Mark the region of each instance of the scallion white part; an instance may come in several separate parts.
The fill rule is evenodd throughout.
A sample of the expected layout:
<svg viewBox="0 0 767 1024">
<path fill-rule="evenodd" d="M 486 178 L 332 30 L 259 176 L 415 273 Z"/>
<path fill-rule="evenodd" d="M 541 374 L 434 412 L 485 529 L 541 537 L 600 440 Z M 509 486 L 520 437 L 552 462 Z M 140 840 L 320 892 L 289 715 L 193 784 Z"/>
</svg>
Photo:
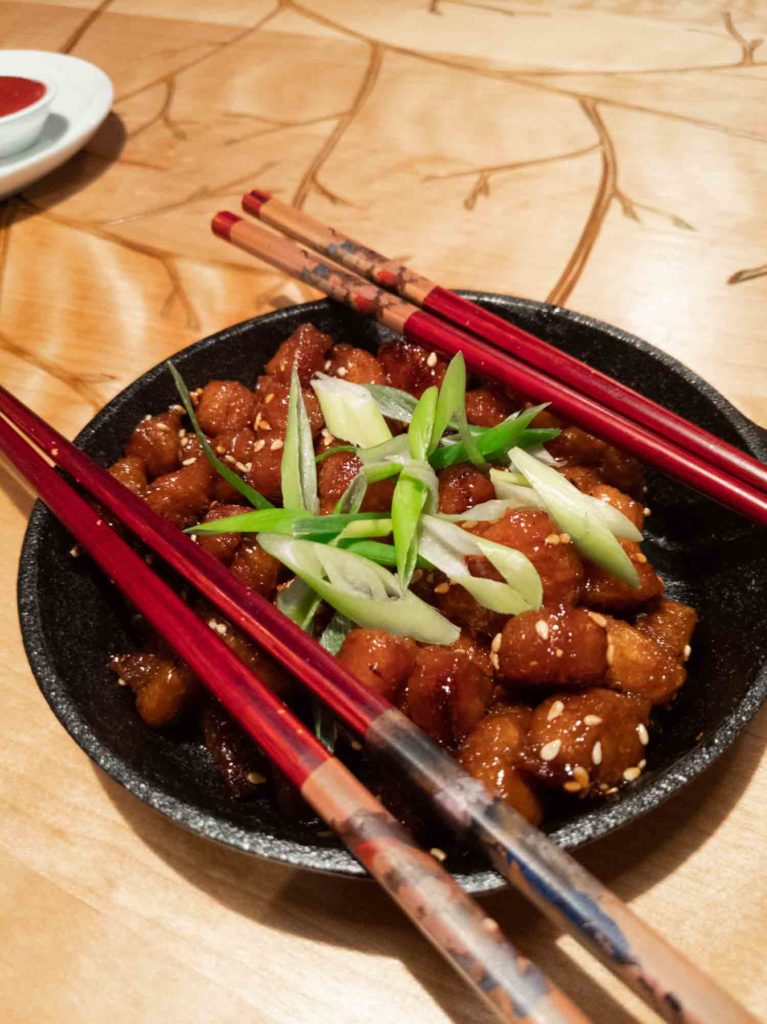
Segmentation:
<svg viewBox="0 0 767 1024">
<path fill-rule="evenodd" d="M 520 448 L 514 448 L 510 454 L 513 465 L 521 472 L 542 501 L 551 517 L 561 530 L 567 532 L 578 549 L 585 557 L 633 587 L 639 587 L 639 577 L 632 561 L 605 524 L 604 518 L 595 512 L 595 504 L 603 504 L 585 500 L 590 496 L 585 496 L 560 473 L 537 460 Z"/>
<path fill-rule="evenodd" d="M 435 609 L 402 586 L 398 578 L 373 562 L 345 550 L 313 542 L 294 539 L 277 534 L 268 533 L 259 535 L 259 543 L 263 549 L 284 564 L 338 612 L 363 627 L 383 629 L 395 635 L 408 636 L 421 643 L 449 645 L 459 638 L 460 630 L 446 619 Z"/>
<path fill-rule="evenodd" d="M 365 386 L 320 374 L 310 382 L 317 397 L 328 429 L 333 436 L 364 448 L 371 447 L 391 439 L 392 435 L 374 398 Z"/>
<path fill-rule="evenodd" d="M 542 585 L 536 569 L 524 554 L 514 549 L 478 538 L 454 524 L 433 516 L 423 516 L 420 523 L 418 553 L 443 572 L 453 582 L 460 584 L 484 607 L 502 614 L 515 614 L 539 608 L 542 600 Z M 503 577 L 505 582 L 472 576 L 466 563 L 466 556 L 485 556 Z"/>
</svg>

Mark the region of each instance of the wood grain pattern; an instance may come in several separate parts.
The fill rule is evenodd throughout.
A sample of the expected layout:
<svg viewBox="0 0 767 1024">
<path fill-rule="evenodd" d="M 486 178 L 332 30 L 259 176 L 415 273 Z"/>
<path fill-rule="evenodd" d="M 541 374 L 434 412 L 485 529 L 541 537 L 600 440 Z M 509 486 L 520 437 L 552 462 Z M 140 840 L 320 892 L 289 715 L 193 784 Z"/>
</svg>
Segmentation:
<svg viewBox="0 0 767 1024">
<path fill-rule="evenodd" d="M 494 289 L 559 301 L 632 330 L 692 365 L 754 419 L 767 425 L 767 358 L 765 354 L 767 139 L 764 117 L 767 11 L 758 0 L 721 5 L 710 2 L 525 0 L 260 0 L 213 2 L 110 0 L 0 2 L 0 37 L 4 46 L 60 49 L 99 63 L 116 83 L 115 111 L 85 151 L 45 180 L 0 206 L 0 379 L 70 436 L 130 379 L 177 348 L 221 326 L 313 294 L 208 236 L 211 210 L 236 205 L 245 186 L 265 187 L 449 285 Z M 60 728 L 34 687 L 19 639 L 13 592 L 17 555 L 30 500 L 2 469 L 0 657 L 5 694 L 0 762 L 0 1007 L 8 1024 L 102 1024 L 116 1019 L 280 1023 L 486 1022 L 490 1017 L 379 893 L 247 859 L 183 833 L 142 806 L 95 770 Z M 758 792 L 767 782 L 767 720 L 762 714 L 724 760 L 670 805 L 582 854 L 585 864 L 758 1014 L 767 1014 L 763 851 L 767 828 Z M 488 904 L 522 949 L 606 1024 L 653 1018 L 512 893 Z M 452 216 L 432 216 L 438 201 Z"/>
</svg>

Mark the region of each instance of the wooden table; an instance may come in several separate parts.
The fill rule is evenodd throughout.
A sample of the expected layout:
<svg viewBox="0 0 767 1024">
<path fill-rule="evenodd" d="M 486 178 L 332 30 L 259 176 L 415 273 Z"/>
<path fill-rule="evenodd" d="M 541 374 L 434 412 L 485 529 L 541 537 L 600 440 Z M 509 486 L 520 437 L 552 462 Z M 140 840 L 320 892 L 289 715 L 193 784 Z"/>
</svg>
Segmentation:
<svg viewBox="0 0 767 1024">
<path fill-rule="evenodd" d="M 115 110 L 84 153 L 44 181 L 0 206 L 0 379 L 70 436 L 128 381 L 180 347 L 229 323 L 311 295 L 211 237 L 206 224 L 215 208 L 236 208 L 243 187 L 259 184 L 336 222 L 448 284 L 498 290 L 566 304 L 636 332 L 694 367 L 752 418 L 767 424 L 767 364 L 764 313 L 767 296 L 767 128 L 765 118 L 767 8 L 735 2 L 727 13 L 711 2 L 631 4 L 462 0 L 199 0 L 0 2 L 0 39 L 5 47 L 56 49 L 96 62 L 114 79 Z M 31 500 L 3 474 L 0 627 L 3 692 L 0 756 L 0 1015 L 7 1024 L 104 1024 L 115 1021 L 285 1024 L 486 1021 L 490 1016 L 374 889 L 251 860 L 181 831 L 135 800 L 93 767 L 54 720 L 34 685 L 18 637 L 14 589 L 16 560 Z M 672 804 L 582 853 L 584 862 L 758 1014 L 767 1012 L 764 856 L 765 715 L 750 724 L 732 752 Z M 594 967 L 573 947 L 509 892 L 491 903 L 502 924 L 603 1024 L 625 1024 L 639 1005 Z"/>
</svg>

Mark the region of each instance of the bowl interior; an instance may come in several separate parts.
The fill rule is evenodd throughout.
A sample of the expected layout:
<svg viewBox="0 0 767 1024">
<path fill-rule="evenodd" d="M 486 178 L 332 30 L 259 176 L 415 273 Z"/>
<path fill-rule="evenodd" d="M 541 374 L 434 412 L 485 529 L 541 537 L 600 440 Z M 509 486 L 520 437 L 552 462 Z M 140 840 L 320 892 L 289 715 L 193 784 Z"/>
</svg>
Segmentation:
<svg viewBox="0 0 767 1024">
<path fill-rule="evenodd" d="M 32 516 L 21 559 L 19 593 L 22 628 L 31 666 L 50 705 L 69 732 L 100 766 L 139 797 L 191 829 L 244 850 L 307 867 L 358 875 L 362 868 L 331 838 L 317 836 L 315 828 L 285 821 L 266 800 L 238 803 L 229 797 L 197 738 L 157 733 L 142 725 L 132 706 L 132 696 L 117 685 L 105 666 L 110 653 L 133 646 L 130 613 L 105 579 L 84 559 L 70 557 L 71 539 L 40 504 Z M 647 552 L 667 583 L 668 595 L 693 604 L 700 613 L 686 685 L 671 708 L 660 713 L 647 771 L 631 790 L 585 811 L 581 805 L 546 827 L 559 844 L 571 848 L 604 834 L 652 808 L 683 785 L 722 752 L 764 699 L 767 688 L 767 624 L 763 595 L 767 590 L 767 535 L 747 521 L 652 471 L 648 480 Z M 767 455 L 758 430 L 693 373 L 634 337 L 585 317 L 541 304 L 506 297 L 471 294 L 493 310 L 765 460 Z M 180 352 L 174 360 L 191 388 L 214 378 L 236 378 L 251 386 L 274 349 L 299 323 L 310 320 L 337 340 L 373 348 L 388 334 L 383 328 L 326 301 L 284 310 L 231 327 Z M 116 460 L 132 427 L 145 413 L 162 410 L 177 399 L 168 372 L 160 365 L 146 373 L 107 405 L 81 433 L 77 443 L 104 465 Z M 458 879 L 473 892 L 498 886 L 498 876 L 469 861 L 455 864 Z"/>
</svg>

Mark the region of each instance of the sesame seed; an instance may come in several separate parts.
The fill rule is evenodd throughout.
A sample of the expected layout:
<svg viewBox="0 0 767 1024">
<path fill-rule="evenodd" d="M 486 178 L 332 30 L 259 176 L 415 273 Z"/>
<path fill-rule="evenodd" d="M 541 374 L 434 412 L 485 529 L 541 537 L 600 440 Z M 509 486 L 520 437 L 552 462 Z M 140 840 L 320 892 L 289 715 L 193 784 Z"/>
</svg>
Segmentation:
<svg viewBox="0 0 767 1024">
<path fill-rule="evenodd" d="M 142 422 L 146 422 L 152 419 L 151 414 L 147 414 L 142 418 Z"/>
<path fill-rule="evenodd" d="M 264 404 L 268 404 L 273 400 L 275 396 L 274 393 L 270 393 L 265 397 Z"/>
<path fill-rule="evenodd" d="M 186 429 L 182 428 L 183 429 L 179 429 L 178 434 L 179 439 L 184 439 L 187 433 Z"/>
<path fill-rule="evenodd" d="M 485 917 L 482 922 L 482 927 L 487 931 L 491 933 L 497 932 L 499 930 L 499 926 L 496 921 L 489 917 Z"/>
<path fill-rule="evenodd" d="M 362 744 L 358 741 L 353 739 L 349 742 L 353 750 L 358 751 L 362 749 Z"/>
<path fill-rule="evenodd" d="M 573 768 L 572 773 L 576 781 L 578 781 L 583 788 L 587 788 L 590 783 L 590 776 L 586 769 L 579 765 Z"/>
<path fill-rule="evenodd" d="M 683 659 L 686 662 L 689 658 L 691 654 L 691 648 L 690 644 L 686 644 L 684 648 L 682 653 Z"/>
<path fill-rule="evenodd" d="M 535 630 L 538 636 L 543 640 L 548 640 L 549 636 L 549 627 L 547 621 L 540 619 L 535 622 Z"/>
<path fill-rule="evenodd" d="M 639 552 L 634 555 L 634 561 L 639 564 L 646 564 L 648 560 L 646 555 L 641 552 Z"/>
<path fill-rule="evenodd" d="M 560 542 L 563 544 L 566 544 L 570 542 L 571 538 L 567 532 L 564 532 L 559 535 Z"/>
<path fill-rule="evenodd" d="M 490 661 L 492 666 L 496 671 L 500 669 L 500 664 L 498 656 L 496 653 L 491 653 L 490 657 Z"/>
<path fill-rule="evenodd" d="M 647 517 L 651 515 L 651 509 L 648 507 L 644 507 L 643 510 L 643 514 Z"/>
<path fill-rule="evenodd" d="M 607 626 L 607 622 L 606 618 L 602 615 L 596 612 L 588 611 L 587 613 L 592 620 L 597 625 L 604 628 Z"/>
<path fill-rule="evenodd" d="M 323 369 L 326 371 L 330 369 L 332 365 L 332 361 L 328 358 L 324 363 Z"/>
<path fill-rule="evenodd" d="M 437 363 L 438 358 L 436 353 L 433 352 L 427 357 L 426 364 L 428 367 L 433 368 Z"/>
<path fill-rule="evenodd" d="M 604 791 L 606 795 L 612 795 L 618 792 L 618 788 L 617 786 L 613 786 L 608 788 Z"/>
<path fill-rule="evenodd" d="M 275 439 L 270 446 L 270 451 L 277 451 L 283 448 L 283 439 Z"/>
<path fill-rule="evenodd" d="M 592 760 L 595 765 L 601 764 L 603 755 L 601 742 L 597 741 L 594 745 L 592 749 Z"/>
<path fill-rule="evenodd" d="M 168 411 L 173 412 L 183 413 L 184 409 L 182 405 L 178 404 L 174 404 L 169 407 Z"/>
<path fill-rule="evenodd" d="M 552 721 L 561 715 L 564 710 L 565 704 L 560 700 L 555 700 L 552 704 L 547 714 L 547 720 Z"/>
<path fill-rule="evenodd" d="M 345 377 L 348 372 L 348 367 L 340 366 L 337 371 L 337 376 L 341 378 Z"/>
<path fill-rule="evenodd" d="M 266 441 L 263 439 L 259 439 L 261 440 L 256 441 L 253 447 L 253 452 L 256 453 L 261 451 L 265 447 Z"/>
<path fill-rule="evenodd" d="M 449 589 L 449 583 L 443 582 L 434 587 L 434 594 L 443 594 L 448 593 Z"/>
<path fill-rule="evenodd" d="M 170 428 L 167 424 L 163 423 L 157 423 L 157 430 L 161 432 L 170 432 Z"/>
<path fill-rule="evenodd" d="M 579 782 L 571 780 L 563 784 L 563 788 L 566 792 L 573 793 L 580 792 L 582 788 Z"/>
<path fill-rule="evenodd" d="M 74 545 L 69 551 L 69 555 L 73 558 L 77 558 L 80 554 L 80 550 L 78 546 Z"/>
<path fill-rule="evenodd" d="M 260 428 L 261 420 L 261 413 L 259 412 L 256 416 L 254 420 L 253 426 L 256 430 Z"/>
<path fill-rule="evenodd" d="M 560 538 L 558 534 L 554 534 L 552 533 L 545 538 L 544 543 L 550 545 L 558 545 L 560 542 Z"/>
<path fill-rule="evenodd" d="M 183 466 L 187 466 L 191 465 L 196 461 L 196 457 L 190 457 L 182 461 L 181 465 Z"/>
<path fill-rule="evenodd" d="M 244 464 L 244 470 L 246 473 L 250 473 L 252 469 L 252 462 L 250 461 Z"/>
<path fill-rule="evenodd" d="M 647 745 L 649 742 L 649 734 L 647 729 L 644 723 L 639 723 L 637 727 L 637 731 L 640 742 L 643 745 Z"/>
<path fill-rule="evenodd" d="M 640 777 L 641 773 L 641 769 L 638 767 L 630 767 L 623 772 L 623 776 L 624 780 L 629 782 L 634 781 Z"/>
<path fill-rule="evenodd" d="M 117 684 L 122 687 L 124 687 L 128 685 L 127 681 L 123 678 L 118 676 L 117 680 Z"/>
<path fill-rule="evenodd" d="M 225 446 L 222 445 L 216 446 L 216 452 L 219 454 L 223 454 L 227 451 L 226 450 Z"/>
<path fill-rule="evenodd" d="M 201 395 L 203 391 L 203 387 L 199 387 L 190 392 L 190 397 L 197 398 Z"/>
<path fill-rule="evenodd" d="M 266 420 L 262 418 L 259 424 L 259 429 L 265 431 L 269 431 L 272 429 L 270 423 Z"/>
<path fill-rule="evenodd" d="M 606 653 L 606 659 L 608 666 L 612 666 L 614 661 L 615 649 L 613 643 L 608 643 Z"/>
<path fill-rule="evenodd" d="M 602 723 L 603 719 L 599 716 L 592 714 L 588 714 L 583 718 L 584 724 L 591 726 L 596 726 Z"/>
<path fill-rule="evenodd" d="M 266 782 L 266 778 L 261 774 L 255 771 L 247 772 L 247 779 L 250 783 L 254 785 L 258 785 L 262 784 Z"/>
<path fill-rule="evenodd" d="M 239 461 L 235 463 L 235 467 L 239 472 L 243 473 L 247 473 L 248 469 L 246 465 Z"/>
<path fill-rule="evenodd" d="M 229 453 L 224 456 L 224 461 L 231 464 L 234 464 L 236 460 L 235 459 L 233 455 Z"/>
<path fill-rule="evenodd" d="M 498 632 L 493 638 L 491 645 L 491 652 L 497 653 L 500 649 L 502 641 L 502 633 Z"/>
<path fill-rule="evenodd" d="M 561 740 L 557 738 L 543 745 L 540 750 L 540 756 L 542 760 L 549 762 L 553 760 L 558 754 L 561 748 Z"/>
<path fill-rule="evenodd" d="M 441 862 L 445 861 L 448 855 L 442 850 L 435 847 L 430 849 L 431 855 L 437 860 Z"/>
<path fill-rule="evenodd" d="M 559 647 L 555 649 L 555 656 L 558 658 L 562 658 L 564 655 L 564 651 L 563 649 Z"/>
<path fill-rule="evenodd" d="M 638 762 L 637 767 L 642 770 L 646 767 L 647 763 L 646 759 L 642 759 Z"/>
</svg>

